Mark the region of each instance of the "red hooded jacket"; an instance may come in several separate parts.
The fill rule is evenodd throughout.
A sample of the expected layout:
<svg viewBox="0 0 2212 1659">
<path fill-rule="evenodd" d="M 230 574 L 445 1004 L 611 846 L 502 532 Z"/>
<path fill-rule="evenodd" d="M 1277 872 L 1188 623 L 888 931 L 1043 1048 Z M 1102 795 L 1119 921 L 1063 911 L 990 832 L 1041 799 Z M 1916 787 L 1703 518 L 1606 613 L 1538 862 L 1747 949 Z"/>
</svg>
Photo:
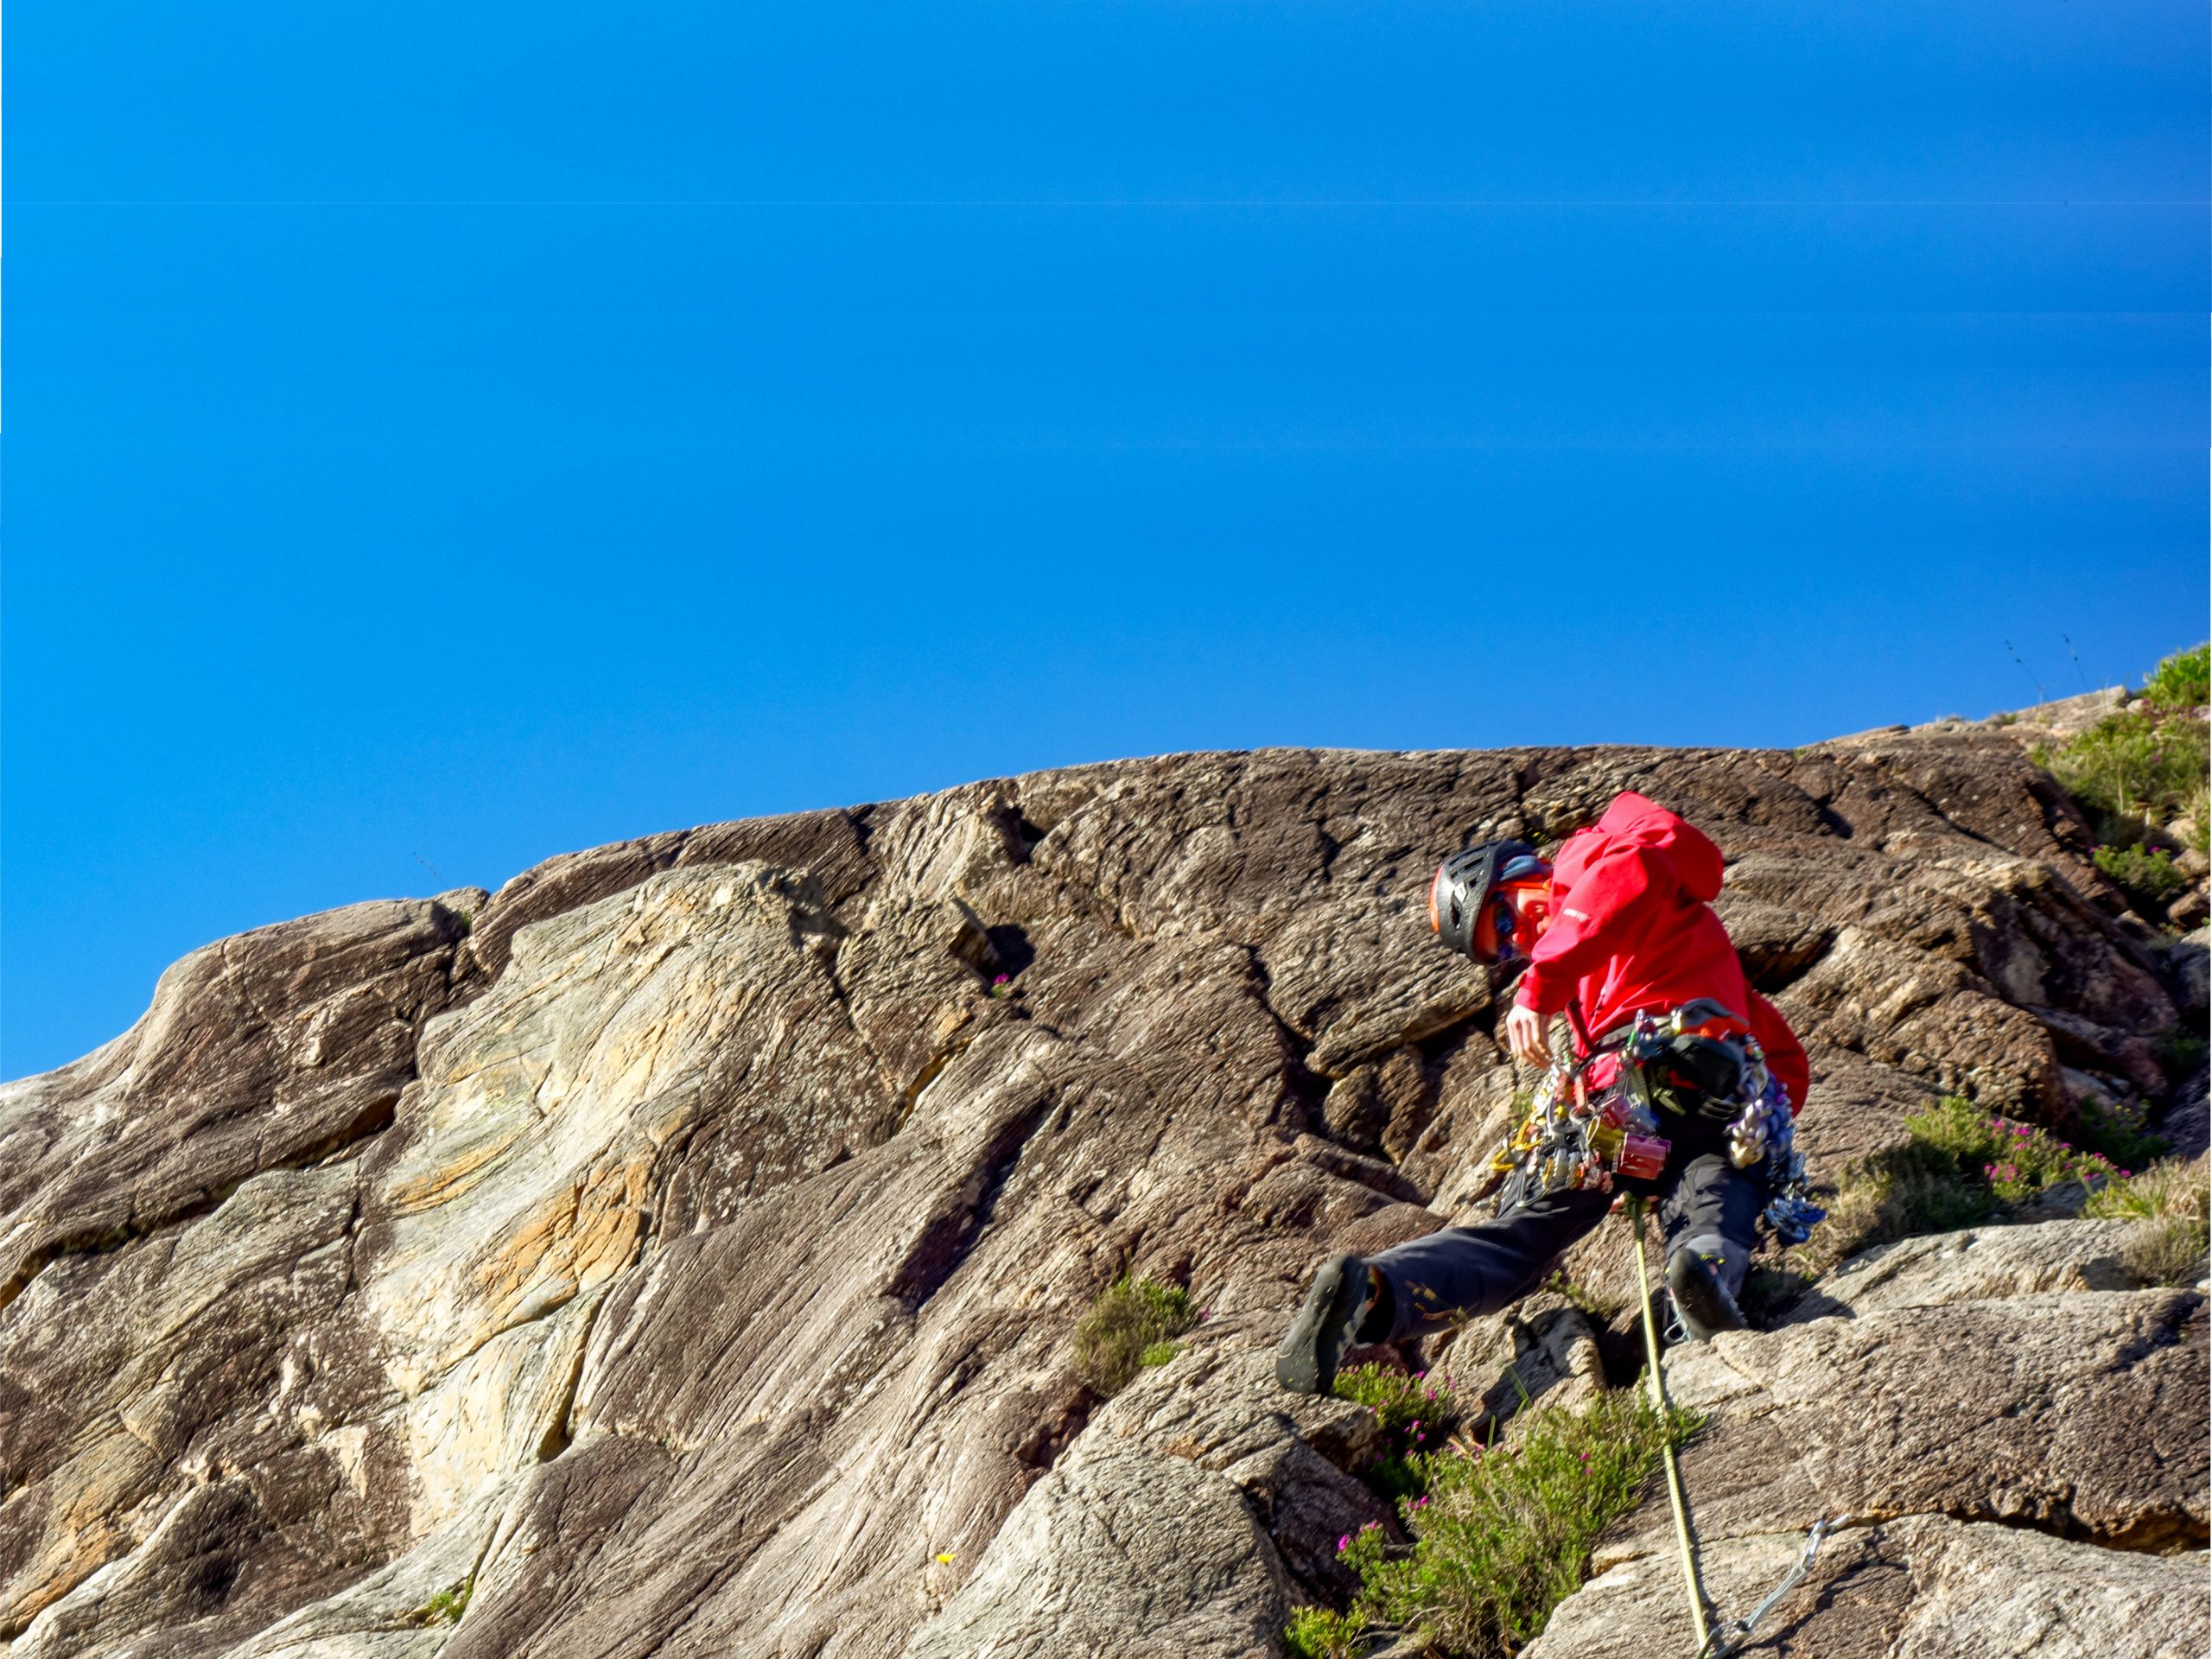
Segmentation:
<svg viewBox="0 0 2212 1659">
<path fill-rule="evenodd" d="M 1544 1016 L 1576 1010 L 1584 1036 L 1601 1037 L 1642 1011 L 1662 1013 L 1699 997 L 1710 997 L 1744 1017 L 1796 1111 L 1802 1104 L 1810 1082 L 1805 1051 L 1776 1007 L 1748 984 L 1726 928 L 1710 906 L 1721 889 L 1724 862 L 1716 844 L 1687 821 L 1637 794 L 1624 791 L 1614 799 L 1597 824 L 1570 836 L 1554 861 L 1552 922 L 1533 949 L 1516 998 L 1520 1006 Z"/>
</svg>

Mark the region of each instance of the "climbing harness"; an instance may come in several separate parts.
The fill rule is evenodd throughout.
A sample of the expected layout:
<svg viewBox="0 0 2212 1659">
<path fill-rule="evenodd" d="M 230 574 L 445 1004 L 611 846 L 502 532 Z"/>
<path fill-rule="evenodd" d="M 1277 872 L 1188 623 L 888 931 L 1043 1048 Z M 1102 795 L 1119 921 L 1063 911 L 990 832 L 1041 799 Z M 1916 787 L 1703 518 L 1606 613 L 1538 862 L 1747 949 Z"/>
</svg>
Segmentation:
<svg viewBox="0 0 2212 1659">
<path fill-rule="evenodd" d="M 1806 1166 L 1794 1146 L 1794 1119 L 1787 1093 L 1770 1072 L 1760 1045 L 1724 1007 L 1710 999 L 1697 999 L 1662 1016 L 1639 1012 L 1623 1041 L 1581 1045 L 1590 1052 L 1554 1063 L 1538 1084 L 1529 1114 L 1491 1156 L 1491 1168 L 1506 1177 L 1497 1198 L 1497 1214 L 1540 1196 L 1573 1188 L 1610 1192 L 1617 1180 L 1650 1180 L 1662 1173 L 1672 1144 L 1661 1132 L 1662 1113 L 1702 1122 L 1708 1132 L 1722 1131 L 1732 1163 L 1762 1177 L 1770 1196 L 1763 1217 L 1783 1243 L 1801 1244 L 1827 1212 L 1811 1201 Z"/>
<path fill-rule="evenodd" d="M 1705 1592 L 1698 1566 L 1695 1546 L 1671 1434 L 1664 1434 L 1662 1443 L 1665 1474 L 1693 1625 L 1699 1644 L 1694 1659 L 1724 1659 L 1742 1649 L 1763 1618 L 1805 1577 L 1830 1526 L 1826 1517 L 1816 1519 L 1799 1557 L 1778 1585 L 1743 1619 L 1720 1628 L 1709 1624 L 1710 1603 Z M 1628 1205 L 1639 1290 L 1651 1397 L 1664 1429 L 1669 1409 L 1662 1369 L 1656 1321 L 1643 1243 L 1643 1198 L 1630 1195 Z"/>
</svg>

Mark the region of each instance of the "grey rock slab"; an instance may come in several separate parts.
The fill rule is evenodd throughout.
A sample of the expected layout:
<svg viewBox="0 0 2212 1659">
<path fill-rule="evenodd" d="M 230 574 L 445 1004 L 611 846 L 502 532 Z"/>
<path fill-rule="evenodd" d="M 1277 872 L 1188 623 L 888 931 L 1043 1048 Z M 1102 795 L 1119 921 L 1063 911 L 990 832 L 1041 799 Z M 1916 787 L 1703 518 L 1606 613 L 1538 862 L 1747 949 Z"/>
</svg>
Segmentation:
<svg viewBox="0 0 2212 1659">
<path fill-rule="evenodd" d="M 1707 1414 L 1707 1425 L 1680 1459 L 1701 1536 L 1713 1539 L 1808 1528 L 1821 1516 L 1866 1520 L 1923 1513 L 2029 1524 L 2139 1549 L 2202 1545 L 2207 1534 L 2207 1450 L 2201 1404 L 2208 1389 L 2205 1299 L 2194 1290 L 2047 1294 L 1826 1319 L 1770 1332 L 1731 1332 L 1669 1358 L 1667 1383 L 1675 1403 Z M 1601 1565 L 1665 1548 L 1672 1527 L 1663 1495 L 1655 1492 L 1609 1533 L 1596 1554 Z"/>
<path fill-rule="evenodd" d="M 830 965 L 840 930 L 811 881 L 760 864 L 690 866 L 654 875 L 623 893 L 518 931 L 505 971 L 483 996 L 431 1024 L 421 1048 L 422 1078 L 370 1165 L 361 1228 L 362 1294 L 405 1408 L 418 1529 L 437 1526 L 480 1482 L 531 1462 L 556 1440 L 596 1293 L 636 1259 L 649 1225 L 685 1230 L 725 1217 L 757 1194 L 886 1138 L 897 1111 L 850 1020 Z"/>
<path fill-rule="evenodd" d="M 2166 1556 L 2118 1550 L 2018 1528 L 1916 1516 L 1841 1532 L 1827 1539 L 1805 1580 L 1774 1607 L 1743 1653 L 1791 1659 L 2010 1659 L 2030 1653 L 2052 1659 L 2190 1659 L 2204 1652 L 2208 1619 L 2207 1558 L 2202 1550 Z M 1522 1650 L 1525 1659 L 1650 1659 L 1651 1655 L 1690 1654 L 1697 1645 L 1673 1548 L 1618 1563 L 1559 1605 L 1542 1635 Z M 1753 1534 L 1706 1545 L 1699 1562 L 1708 1594 L 1730 1621 L 1747 1615 L 1780 1581 L 1801 1553 L 1802 1534 Z"/>
<path fill-rule="evenodd" d="M 1010 1659 L 1078 1659 L 1109 1653 L 1154 1659 L 1235 1659 L 1275 1651 L 1292 1604 L 1280 1564 L 1258 1521 L 1231 1480 L 1141 1441 L 1103 1440 L 1083 1442 L 1015 1508 L 968 1580 L 904 1649 L 905 1659 L 966 1659 L 984 1652 Z"/>
<path fill-rule="evenodd" d="M 1034 1658 L 1096 1654 L 1243 1656 L 1275 1652 L 1294 1595 L 1277 1541 L 1315 1569 L 1342 1533 L 1387 1517 L 1376 1500 L 1293 1433 L 1300 1416 L 1347 1452 L 1363 1440 L 1365 1412 L 1338 1402 L 1293 1400 L 1274 1387 L 1268 1355 L 1191 1353 L 1141 1381 L 1100 1414 L 1071 1452 L 1022 1499 L 964 1583 L 904 1650 L 907 1659 L 988 1653 Z"/>
<path fill-rule="evenodd" d="M 1605 1389 L 1605 1370 L 1593 1331 L 1583 1313 L 1554 1295 L 1540 1292 L 1507 1312 L 1473 1321 L 1456 1335 L 1440 1362 L 1444 1376 L 1466 1414 L 1461 1432 L 1480 1439 L 1532 1406 L 1581 1410 Z"/>
<path fill-rule="evenodd" d="M 1899 1241 L 1854 1256 L 1823 1276 L 1787 1310 L 1783 1322 L 1792 1325 L 1827 1317 L 1857 1317 L 1885 1311 L 2029 1295 L 2047 1291 L 2122 1291 L 2141 1287 L 2123 1261 L 2126 1243 L 2136 1224 L 2127 1220 L 2058 1220 L 2030 1225 L 1994 1225 Z"/>
<path fill-rule="evenodd" d="M 2057 1054 L 2047 1027 L 2032 1015 L 2006 1004 L 1970 968 L 1855 926 L 1844 926 L 1830 952 L 1777 1000 L 1778 1007 L 1805 1041 L 1846 1049 L 2011 1115 L 2041 1119 L 2053 1115 L 2063 1103 Z"/>
<path fill-rule="evenodd" d="M 413 1069 L 421 1027 L 447 1004 L 454 950 L 466 927 L 459 914 L 432 900 L 365 903 L 239 935 L 192 953 L 162 974 L 149 1011 L 130 1031 L 71 1066 L 0 1087 L 0 1309 L 56 1255 L 109 1247 L 213 1205 L 241 1180 L 264 1169 L 311 1163 L 386 1126 Z"/>
<path fill-rule="evenodd" d="M 0 1320 L 0 1448 L 9 1489 L 0 1509 L 0 1632 L 45 1618 L 40 1652 L 57 1655 L 223 1611 L 267 1619 L 291 1608 L 324 1583 L 372 1564 L 403 1535 L 406 1463 L 377 1416 L 386 1402 L 372 1343 L 347 1301 L 357 1169 L 343 1163 L 309 1171 L 272 1171 L 248 1179 L 209 1217 L 166 1228 L 108 1254 L 63 1258 L 39 1277 Z"/>
</svg>

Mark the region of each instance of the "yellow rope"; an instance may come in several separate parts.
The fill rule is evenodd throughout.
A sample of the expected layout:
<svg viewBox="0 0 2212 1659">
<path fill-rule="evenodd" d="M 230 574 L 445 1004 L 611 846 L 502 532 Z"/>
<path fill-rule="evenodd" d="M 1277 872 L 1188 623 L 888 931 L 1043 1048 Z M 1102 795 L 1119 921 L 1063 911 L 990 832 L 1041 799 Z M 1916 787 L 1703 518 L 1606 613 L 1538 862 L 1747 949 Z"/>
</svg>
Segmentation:
<svg viewBox="0 0 2212 1659">
<path fill-rule="evenodd" d="M 1655 1313 L 1643 1247 L 1643 1199 L 1630 1195 L 1628 1205 L 1640 1292 L 1651 1395 L 1662 1420 L 1663 1459 L 1684 1578 L 1700 1656 L 1712 1645 L 1705 1612 L 1705 1601 L 1672 1439 L 1669 1407 L 1661 1366 Z"/>
</svg>

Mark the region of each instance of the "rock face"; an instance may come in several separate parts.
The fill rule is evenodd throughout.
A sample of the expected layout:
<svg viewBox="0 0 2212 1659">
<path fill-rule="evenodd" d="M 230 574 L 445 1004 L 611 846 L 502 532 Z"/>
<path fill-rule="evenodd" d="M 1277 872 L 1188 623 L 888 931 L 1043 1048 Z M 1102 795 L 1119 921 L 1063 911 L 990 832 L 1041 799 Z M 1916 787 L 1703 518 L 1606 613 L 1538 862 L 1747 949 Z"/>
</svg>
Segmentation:
<svg viewBox="0 0 2212 1659">
<path fill-rule="evenodd" d="M 10 1656 L 880 1656 L 1275 1653 L 1292 1605 L 1342 1592 L 1334 1540 L 1389 1512 L 1351 1472 L 1374 1448 L 1364 1413 L 1275 1391 L 1268 1354 L 1317 1258 L 1414 1236 L 1470 1210 L 1520 1075 L 1493 1043 L 1488 982 L 1430 941 L 1420 911 L 1433 864 L 1471 836 L 1563 835 L 1630 786 L 1693 817 L 1730 857 L 1723 909 L 1753 974 L 1808 1039 L 1816 1073 L 1800 1138 L 1823 1170 L 1900 1139 L 1903 1118 L 1943 1090 L 2063 1126 L 2088 1081 L 2110 1098 L 2164 1099 L 2152 1040 L 2174 1027 L 2183 979 L 2128 925 L 2066 798 L 1999 737 L 1951 731 L 1853 739 L 1795 754 L 1620 749 L 1394 755 L 1281 752 L 1132 761 L 981 784 L 897 804 L 682 831 L 552 861 L 491 894 L 364 906 L 229 939 L 179 963 L 134 1030 L 72 1067 L 0 1089 L 0 1644 Z M 1715 1576 L 1759 1579 L 1816 1510 L 1852 1516 L 1820 1569 L 1835 1592 L 1786 1651 L 2021 1651 L 2020 1631 L 2202 1630 L 2184 1555 L 2204 1543 L 2204 1308 L 2196 1293 L 2132 1289 L 2097 1223 L 2043 1253 L 1975 1242 L 1840 1276 L 1782 1330 L 1729 1338 L 1676 1376 L 1716 1417 L 1688 1471 L 1716 1536 Z M 1090 1300 L 1126 1271 L 1185 1283 L 1209 1315 L 1177 1357 L 1105 1403 L 1077 1380 L 1068 1338 Z M 1611 1652 L 1612 1620 L 1679 1611 L 1647 1512 L 1624 1523 L 1599 1580 L 1560 1609 L 1547 1653 Z M 1557 1308 L 1459 1344 L 1454 1379 L 1503 1395 L 1503 1363 L 1569 1390 L 1603 1386 L 1590 1329 Z M 1777 1434 L 1808 1459 L 1796 1475 L 1770 1465 Z"/>
<path fill-rule="evenodd" d="M 1969 1233 L 1907 1242 L 1834 1276 L 1863 1283 L 1863 1299 L 1829 1300 L 1802 1321 L 1774 1332 L 1728 1333 L 1669 1363 L 1670 1396 L 1707 1419 L 1682 1459 L 1708 1596 L 1732 1618 L 1741 1618 L 1782 1581 L 1816 1518 L 1840 1524 L 1803 1580 L 1776 1605 L 1750 1651 L 1821 1655 L 2082 1653 L 2177 1656 L 2201 1651 L 2212 1604 L 2207 1587 L 2206 1295 L 2201 1291 L 2088 1289 L 2113 1272 L 2111 1223 L 2063 1222 L 2018 1229 L 2010 1240 Z M 1695 1646 L 1666 1500 L 1654 1496 L 1618 1525 L 1593 1558 L 1600 1575 L 1560 1605 L 1529 1659 L 1693 1650 Z M 2019 1278 L 2055 1278 L 2082 1287 L 2011 1296 Z"/>
</svg>

